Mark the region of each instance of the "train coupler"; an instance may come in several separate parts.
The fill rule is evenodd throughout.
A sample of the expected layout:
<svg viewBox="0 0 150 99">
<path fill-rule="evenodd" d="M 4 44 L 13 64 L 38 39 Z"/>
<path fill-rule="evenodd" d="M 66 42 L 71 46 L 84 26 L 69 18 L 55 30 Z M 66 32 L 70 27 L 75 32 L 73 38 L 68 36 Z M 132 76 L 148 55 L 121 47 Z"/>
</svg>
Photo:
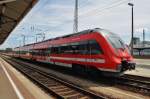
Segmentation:
<svg viewBox="0 0 150 99">
<path fill-rule="evenodd" d="M 135 70 L 136 64 L 136 63 L 126 61 L 122 61 L 122 71 L 131 70 Z"/>
</svg>

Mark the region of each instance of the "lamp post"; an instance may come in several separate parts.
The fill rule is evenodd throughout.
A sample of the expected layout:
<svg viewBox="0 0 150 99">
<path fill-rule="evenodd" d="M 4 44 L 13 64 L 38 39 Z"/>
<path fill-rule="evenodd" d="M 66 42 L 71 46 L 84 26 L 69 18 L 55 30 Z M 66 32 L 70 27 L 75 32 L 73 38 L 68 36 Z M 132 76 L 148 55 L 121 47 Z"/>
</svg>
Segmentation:
<svg viewBox="0 0 150 99">
<path fill-rule="evenodd" d="M 133 8 L 134 4 L 132 3 L 128 3 L 129 7 L 130 5 L 132 9 L 131 8 L 132 12 L 131 11 L 132 15 L 131 18 L 132 16 L 131 20 L 132 18 L 131 29 L 132 29 L 131 36 L 131 55 L 133 55 L 133 43 L 134 31 L 134 9 Z"/>
</svg>

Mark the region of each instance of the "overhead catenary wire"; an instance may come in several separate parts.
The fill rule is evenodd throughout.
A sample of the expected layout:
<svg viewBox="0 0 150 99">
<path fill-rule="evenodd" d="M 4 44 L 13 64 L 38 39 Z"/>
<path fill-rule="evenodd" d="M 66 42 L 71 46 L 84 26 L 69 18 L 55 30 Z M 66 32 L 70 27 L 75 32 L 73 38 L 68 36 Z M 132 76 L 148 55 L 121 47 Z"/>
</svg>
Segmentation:
<svg viewBox="0 0 150 99">
<path fill-rule="evenodd" d="M 90 14 L 89 18 L 91 15 L 94 15 L 96 14 L 99 15 L 104 14 L 101 12 L 105 12 L 103 11 L 108 10 L 122 5 L 123 4 L 127 3 L 128 2 L 132 0 L 123 0 L 119 1 L 121 0 L 117 1 L 119 0 L 115 1 L 110 5 L 104 7 L 100 9 L 99 10 L 97 7 L 98 13 L 94 13 L 94 12 L 94 11 L 91 10 L 91 11 L 86 13 L 87 14 Z M 68 21 L 65 21 L 61 24 L 57 26 L 55 26 L 56 28 L 62 26 L 66 25 L 66 22 L 69 23 L 73 22 L 70 20 L 66 20 Z M 84 19 L 88 17 L 88 16 L 85 15 L 86 14 L 83 14 L 81 15 L 79 15 L 79 17 L 83 17 L 83 15 L 84 15 L 87 17 L 84 17 Z M 91 12 L 93 13 L 95 14 L 92 14 L 90 12 Z M 95 8 L 95 10 L 96 10 L 96 9 Z"/>
<path fill-rule="evenodd" d="M 111 5 L 108 5 L 100 9 L 98 8 L 95 9 L 87 12 L 80 15 L 78 16 L 81 17 L 85 16 L 88 17 L 86 15 L 88 14 L 93 15 L 101 13 L 102 15 L 102 11 L 103 13 L 106 9 L 107 10 L 120 6 L 120 5 L 125 3 L 126 2 L 130 0 L 120 0 L 118 1 L 119 0 L 112 2 Z M 69 20 L 65 20 L 67 21 L 61 22 L 63 23 L 53 27 L 56 28 L 59 26 L 65 25 L 67 23 L 65 22 L 70 23 L 74 21 Z M 46 3 L 50 1 L 48 0 L 46 0 L 44 4 L 43 2 L 43 7 L 45 3 L 46 4 L 48 4 Z M 42 7 L 41 5 L 38 9 L 42 8 Z M 99 13 L 94 13 L 97 11 Z M 45 24 L 41 25 L 42 26 Z M 90 0 L 88 0 L 88 1 L 89 1 Z M 82 0 L 82 2 L 83 2 L 83 1 Z M 36 9 L 36 11 L 37 11 L 37 10 Z M 37 23 L 37 25 L 38 25 L 38 24 Z M 46 24 L 45 25 L 46 27 Z"/>
<path fill-rule="evenodd" d="M 104 12 L 100 10 L 106 10 L 106 9 L 110 9 L 113 8 L 113 6 L 115 6 L 114 3 L 117 3 L 118 4 L 118 0 L 111 3 L 111 5 L 108 6 L 105 6 L 105 8 L 99 9 L 98 7 L 97 10 L 99 10 L 100 12 Z M 41 9 L 44 5 L 47 4 L 47 2 L 49 2 L 49 0 L 45 0 L 45 3 L 42 4 L 42 6 L 41 6 L 38 9 L 35 10 L 39 12 L 39 10 L 41 10 Z M 72 21 L 71 20 L 66 20 L 66 21 L 62 22 L 62 24 L 59 24 L 58 26 L 65 25 L 66 24 L 66 22 L 68 23 L 68 22 L 71 23 Z M 94 13 L 93 9 L 92 11 L 88 12 L 86 14 L 90 14 L 90 12 L 93 12 Z M 121 0 L 121 1 L 127 1 L 127 0 Z M 79 16 L 80 18 L 82 15 Z M 56 25 L 54 28 L 57 27 Z M 124 2 L 121 2 L 121 3 L 124 3 Z M 120 0 L 119 0 L 120 3 Z M 46 24 L 45 25 L 46 26 Z M 88 0 L 89 1 L 89 0 Z M 82 2 L 83 2 L 83 1 Z M 113 3 L 113 4 L 112 3 Z M 113 5 L 113 6 L 112 5 Z M 95 9 L 96 10 L 96 9 Z M 99 13 L 99 12 L 98 13 Z M 38 25 L 38 24 L 37 24 Z M 42 25 L 41 25 L 42 26 Z"/>
<path fill-rule="evenodd" d="M 115 1 L 114 0 L 113 4 L 109 5 L 110 6 L 105 6 L 105 8 L 99 9 L 98 8 L 96 9 L 100 11 L 98 13 L 94 13 L 97 14 L 99 14 L 101 11 L 101 15 L 104 10 L 109 10 L 109 9 L 117 7 L 125 3 L 125 2 L 129 2 L 131 0 L 121 0 L 121 3 L 120 0 L 118 1 L 119 0 Z M 53 27 L 55 28 L 66 25 L 66 22 L 69 23 L 74 22 L 70 20 L 66 20 L 68 21 L 65 21 L 61 24 L 58 24 L 60 25 Z M 86 14 L 90 14 L 91 15 L 89 16 L 94 15 L 94 14 L 91 14 L 89 12 Z M 82 17 L 82 15 L 79 15 L 79 17 Z M 87 15 L 86 17 L 88 17 Z M 92 12 L 92 11 L 91 10 L 91 12 Z M 84 16 L 84 18 L 85 18 L 85 17 Z"/>
<path fill-rule="evenodd" d="M 83 8 L 87 6 L 89 6 L 89 4 L 92 4 L 93 6 L 92 1 L 93 0 L 88 0 L 82 1 L 82 0 L 78 3 L 80 3 L 79 6 L 79 8 Z M 117 1 L 113 1 L 114 2 L 109 2 L 109 3 L 109 5 L 113 3 Z M 108 4 L 106 5 L 104 6 L 107 6 Z M 121 0 L 116 0 L 119 1 Z M 102 3 L 105 4 L 107 3 Z M 107 2 L 108 2 L 108 1 L 107 0 Z M 111 0 L 111 1 L 112 1 L 112 0 Z"/>
<path fill-rule="evenodd" d="M 96 15 L 104 14 L 101 12 L 105 12 L 103 11 L 108 10 L 119 6 L 123 4 L 128 1 L 130 0 L 121 0 L 117 1 L 119 0 L 112 2 L 111 4 L 99 9 L 100 8 L 97 8 L 93 10 L 86 12 L 85 14 L 79 15 L 79 17 L 84 17 L 82 15 L 89 14 L 91 15 L 89 16 L 93 15 L 98 14 Z M 57 29 L 59 27 L 66 25 L 73 23 L 73 20 L 67 20 L 63 22 L 58 25 L 54 26 L 53 29 Z M 47 3 L 49 0 L 46 0 L 44 4 L 43 5 Z M 89 17 L 87 16 L 83 18 L 86 19 L 84 18 Z M 99 13 L 94 13 L 94 12 L 98 12 Z M 40 8 L 42 7 L 41 5 Z M 38 25 L 37 23 L 36 25 Z M 43 26 L 42 24 L 41 26 Z M 39 9 L 39 8 L 38 7 L 38 9 Z M 67 23 L 68 24 L 66 24 L 66 23 Z M 45 25 L 46 27 L 46 24 Z"/>
<path fill-rule="evenodd" d="M 84 13 L 79 15 L 79 17 L 85 17 L 86 15 L 86 18 L 89 14 L 90 16 L 93 15 L 98 14 L 104 12 L 106 10 L 108 10 L 119 6 L 125 3 L 131 1 L 129 0 L 121 0 L 117 1 L 113 1 L 115 2 L 110 5 L 105 6 L 102 8 L 97 8 Z"/>
</svg>

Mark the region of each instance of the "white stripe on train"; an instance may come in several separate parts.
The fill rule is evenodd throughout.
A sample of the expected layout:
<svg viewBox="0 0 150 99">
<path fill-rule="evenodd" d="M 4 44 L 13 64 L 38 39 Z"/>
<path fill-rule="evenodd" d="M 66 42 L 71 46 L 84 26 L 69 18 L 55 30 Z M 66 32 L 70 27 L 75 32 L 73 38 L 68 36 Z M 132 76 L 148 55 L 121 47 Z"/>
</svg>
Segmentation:
<svg viewBox="0 0 150 99">
<path fill-rule="evenodd" d="M 61 60 L 74 61 L 84 62 L 88 62 L 101 63 L 105 63 L 105 60 L 103 59 L 93 59 L 79 58 L 75 58 L 61 57 L 49 57 L 49 59 L 56 59 Z"/>
<path fill-rule="evenodd" d="M 105 60 L 103 59 L 91 59 L 79 58 L 75 58 L 61 57 L 48 57 L 47 59 L 50 63 L 62 66 L 69 67 L 71 68 L 72 66 L 72 64 L 59 62 L 54 62 L 50 60 L 53 59 L 64 60 L 73 61 L 84 62 L 88 62 L 101 63 L 105 63 Z M 104 71 L 115 72 L 119 72 L 117 70 L 111 69 L 102 68 L 98 68 L 99 70 Z"/>
</svg>

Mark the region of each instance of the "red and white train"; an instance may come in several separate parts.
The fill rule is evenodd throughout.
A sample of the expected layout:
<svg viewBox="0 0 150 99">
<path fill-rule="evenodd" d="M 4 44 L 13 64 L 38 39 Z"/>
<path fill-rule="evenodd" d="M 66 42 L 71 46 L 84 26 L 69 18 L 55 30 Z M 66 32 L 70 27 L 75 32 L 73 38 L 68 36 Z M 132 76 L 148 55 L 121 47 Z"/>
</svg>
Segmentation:
<svg viewBox="0 0 150 99">
<path fill-rule="evenodd" d="M 124 73 L 124 71 L 129 70 L 135 69 L 135 64 L 133 61 L 133 57 L 131 56 L 128 48 L 119 37 L 115 34 L 109 31 L 104 29 L 96 28 L 97 29 L 92 29 L 83 31 L 78 33 L 64 36 L 55 38 L 40 42 L 26 45 L 21 47 L 18 47 L 14 49 L 14 57 L 19 57 L 32 60 L 43 62 L 45 62 L 58 65 L 70 67 L 74 69 L 75 70 L 79 70 L 81 69 L 87 71 L 93 72 L 96 70 L 101 71 L 104 75 L 111 74 L 112 76 L 116 75 L 119 75 Z"/>
</svg>

